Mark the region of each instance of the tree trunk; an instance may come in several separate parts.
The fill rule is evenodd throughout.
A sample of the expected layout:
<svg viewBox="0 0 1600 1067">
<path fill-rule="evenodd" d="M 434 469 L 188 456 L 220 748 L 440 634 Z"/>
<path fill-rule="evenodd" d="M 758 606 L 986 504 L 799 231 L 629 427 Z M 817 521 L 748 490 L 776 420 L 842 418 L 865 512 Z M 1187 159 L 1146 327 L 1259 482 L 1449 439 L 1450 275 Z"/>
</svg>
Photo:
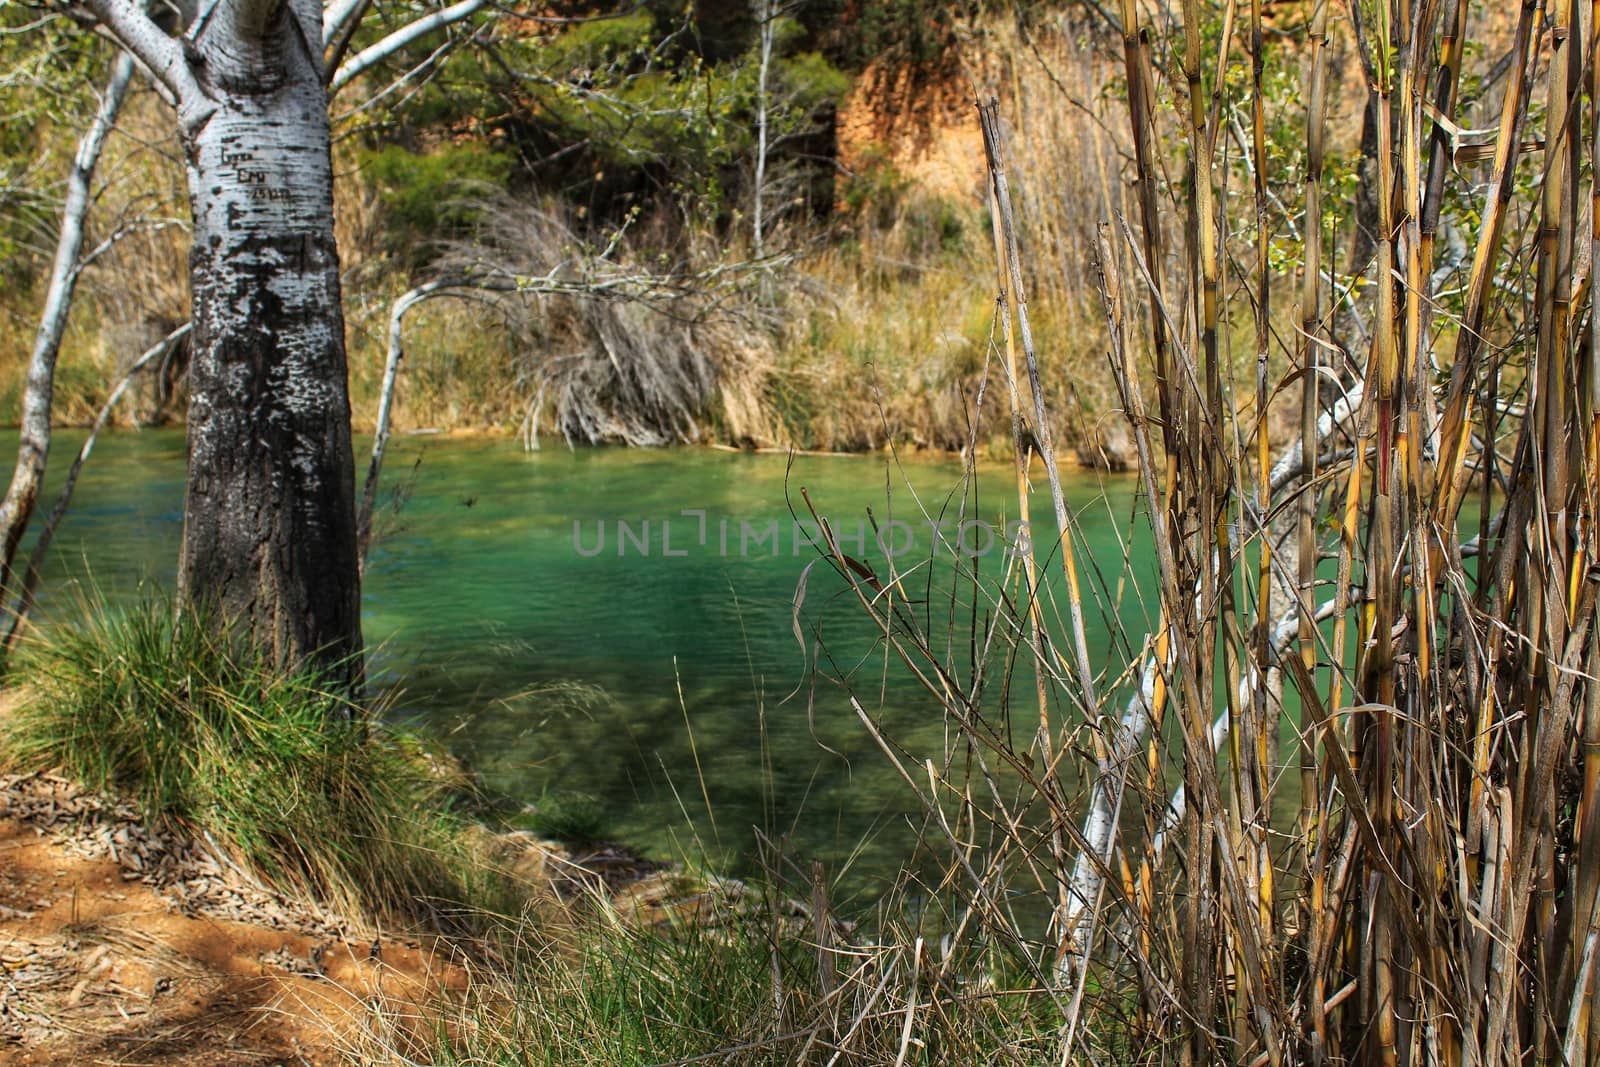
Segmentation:
<svg viewBox="0 0 1600 1067">
<path fill-rule="evenodd" d="M 333 230 L 329 125 L 320 54 L 321 14 L 315 2 L 239 0 L 219 7 L 188 59 L 215 110 L 187 133 L 186 148 L 194 224 L 191 270 L 194 331 L 190 384 L 188 482 L 179 583 L 180 602 L 205 609 L 283 666 L 313 658 L 354 680 L 360 676 L 360 634 L 353 461 L 338 257 Z"/>
</svg>

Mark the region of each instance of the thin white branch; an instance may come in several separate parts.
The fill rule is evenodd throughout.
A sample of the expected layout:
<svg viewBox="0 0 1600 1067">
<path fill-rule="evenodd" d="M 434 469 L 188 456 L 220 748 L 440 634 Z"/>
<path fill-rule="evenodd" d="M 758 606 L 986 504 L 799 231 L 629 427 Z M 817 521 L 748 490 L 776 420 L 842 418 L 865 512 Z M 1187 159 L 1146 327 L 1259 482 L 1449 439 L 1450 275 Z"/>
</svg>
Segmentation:
<svg viewBox="0 0 1600 1067">
<path fill-rule="evenodd" d="M 486 0 L 461 0 L 461 2 L 406 25 L 348 59 L 339 69 L 328 84 L 330 93 L 335 92 L 366 70 L 423 37 L 438 30 L 470 17 L 485 6 Z"/>
<path fill-rule="evenodd" d="M 373 449 L 358 515 L 358 556 L 364 568 L 369 544 L 378 483 L 390 431 L 392 400 L 403 355 L 402 321 L 405 314 L 417 304 L 428 298 L 461 287 L 457 281 L 446 279 L 428 283 L 410 290 L 395 301 L 391 311 L 387 359 L 376 423 Z"/>
<path fill-rule="evenodd" d="M 370 0 L 338 0 L 328 6 L 324 13 L 322 43 L 325 49 L 331 46 L 335 39 L 345 30 L 347 26 L 363 12 Z"/>
<path fill-rule="evenodd" d="M 1186 791 L 1180 784 L 1169 800 L 1165 813 L 1151 842 L 1151 863 L 1159 863 L 1169 835 L 1182 821 L 1186 805 Z M 1271 644 L 1275 654 L 1283 656 L 1298 637 L 1300 613 L 1297 604 L 1282 615 L 1272 633 Z M 1216 717 L 1210 729 L 1211 747 L 1218 752 L 1231 731 L 1227 712 L 1223 711 Z M 1238 693 L 1241 705 L 1247 699 L 1249 687 L 1259 681 L 1252 669 L 1240 679 Z M 1318 623 L 1333 616 L 1337 603 L 1334 599 L 1320 605 L 1314 616 Z"/>
<path fill-rule="evenodd" d="M 71 466 L 55 503 L 41 530 L 30 555 L 9 630 L 4 646 L 8 652 L 13 647 L 34 604 L 42 565 L 56 530 L 67 511 L 80 475 L 91 454 L 99 434 L 107 424 L 116 406 L 139 374 L 157 359 L 163 357 L 192 330 L 192 323 L 184 323 L 140 356 L 128 369 L 106 400 Z"/>
<path fill-rule="evenodd" d="M 758 78 L 757 111 L 757 150 L 753 188 L 753 247 L 755 258 L 760 259 L 763 253 L 764 227 L 763 197 L 767 159 L 769 149 L 768 134 L 769 75 L 775 31 L 775 21 L 779 15 L 772 0 L 757 0 L 756 14 L 760 24 L 760 60 Z"/>
<path fill-rule="evenodd" d="M 377 92 L 361 94 L 361 102 L 350 109 L 335 116 L 332 123 L 336 127 L 383 102 L 387 97 L 414 82 L 418 82 L 400 102 L 401 106 L 426 85 L 429 78 L 434 74 L 441 59 L 449 54 L 463 42 L 453 39 L 447 39 L 439 45 L 423 60 L 411 66 L 402 75 Z"/>
<path fill-rule="evenodd" d="M 1076 858 L 1062 914 L 1061 931 L 1067 950 L 1062 956 L 1058 976 L 1066 981 L 1079 982 L 1094 937 L 1106 873 L 1112 856 L 1128 767 L 1140 739 L 1149 731 L 1152 722 L 1155 683 L 1162 666 L 1152 652 L 1144 662 L 1139 689 L 1131 696 L 1115 729 L 1109 737 L 1107 758 L 1096 770 L 1091 807 L 1083 823 L 1084 848 Z M 1346 390 L 1317 423 L 1316 439 L 1319 443 L 1348 421 L 1360 407 L 1364 388 L 1359 382 Z M 1272 647 L 1280 653 L 1298 633 L 1300 607 L 1297 603 L 1278 619 L 1271 638 Z M 1275 465 L 1268 479 L 1273 487 L 1285 485 L 1299 476 L 1301 451 L 1297 443 Z M 1167 831 L 1181 816 L 1186 797 L 1181 789 L 1174 795 L 1152 847 L 1158 856 Z M 1229 726 L 1226 711 L 1217 717 L 1209 733 L 1213 751 L 1224 742 Z M 1239 699 L 1243 704 L 1250 686 L 1261 682 L 1252 669 L 1239 680 Z M 1334 608 L 1330 602 L 1318 611 L 1319 618 Z"/>
<path fill-rule="evenodd" d="M 68 180 L 57 244 L 43 310 L 30 357 L 23 400 L 16 466 L 4 498 L 0 503 L 0 599 L 11 584 L 13 562 L 22 537 L 30 521 L 43 479 L 50 445 L 53 392 L 56 365 L 78 278 L 87 215 L 92 202 L 91 184 L 101 153 L 125 98 L 134 69 L 133 56 L 127 51 L 118 55 L 109 84 L 93 122 L 80 141 Z"/>
<path fill-rule="evenodd" d="M 190 224 L 185 220 L 174 218 L 155 218 L 153 219 L 140 219 L 117 227 L 91 250 L 83 255 L 77 267 L 77 271 L 80 275 L 101 258 L 110 253 L 123 239 L 138 233 L 156 232 L 172 228 L 187 231 Z"/>
<path fill-rule="evenodd" d="M 1343 426 L 1361 406 L 1364 396 L 1364 383 L 1359 381 L 1349 387 L 1328 410 L 1321 415 L 1316 425 L 1316 436 L 1318 441 L 1326 440 L 1336 429 Z M 1281 456 L 1270 472 L 1269 481 L 1272 492 L 1276 493 L 1298 479 L 1302 472 L 1302 451 L 1298 439 Z"/>
</svg>

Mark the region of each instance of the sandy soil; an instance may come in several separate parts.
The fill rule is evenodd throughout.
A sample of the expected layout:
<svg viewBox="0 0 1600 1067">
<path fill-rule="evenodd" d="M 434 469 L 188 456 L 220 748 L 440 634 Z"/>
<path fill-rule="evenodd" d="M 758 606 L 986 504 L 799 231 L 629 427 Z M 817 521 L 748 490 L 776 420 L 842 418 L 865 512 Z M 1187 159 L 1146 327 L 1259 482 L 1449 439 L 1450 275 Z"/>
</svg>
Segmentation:
<svg viewBox="0 0 1600 1067">
<path fill-rule="evenodd" d="M 419 1018 L 419 1003 L 465 983 L 466 970 L 452 961 L 446 943 L 392 937 L 282 899 L 193 843 L 162 839 L 146 830 L 127 810 L 51 777 L 0 778 L 0 1064 L 142 1065 L 324 1065 L 343 1062 L 342 1053 L 390 1035 Z"/>
</svg>

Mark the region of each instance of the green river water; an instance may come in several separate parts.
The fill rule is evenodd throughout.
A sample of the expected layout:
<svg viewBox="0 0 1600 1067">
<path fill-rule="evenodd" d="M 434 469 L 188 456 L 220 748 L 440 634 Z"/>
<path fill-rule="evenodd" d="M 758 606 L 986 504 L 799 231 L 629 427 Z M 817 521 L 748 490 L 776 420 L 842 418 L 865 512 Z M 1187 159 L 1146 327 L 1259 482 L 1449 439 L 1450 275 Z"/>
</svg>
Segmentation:
<svg viewBox="0 0 1600 1067">
<path fill-rule="evenodd" d="M 578 793 L 593 798 L 609 835 L 657 857 L 699 856 L 739 871 L 749 867 L 755 828 L 786 839 L 793 856 L 822 860 L 852 888 L 870 894 L 913 857 L 916 801 L 863 728 L 837 678 L 848 677 L 860 701 L 919 760 L 943 752 L 947 728 L 934 701 L 908 682 L 844 583 L 806 543 L 804 488 L 820 513 L 851 538 L 868 514 L 907 523 L 842 546 L 884 573 L 884 544 L 912 574 L 904 586 L 936 632 L 949 629 L 952 570 L 924 516 L 946 517 L 945 536 L 960 543 L 959 509 L 985 525 L 967 527 L 965 546 L 978 551 L 1016 515 L 1012 467 L 983 466 L 972 485 L 956 460 L 752 455 L 709 450 L 568 449 L 557 442 L 530 454 L 508 438 L 408 437 L 393 440 L 380 499 L 384 509 L 364 586 L 364 626 L 374 682 L 393 698 L 391 715 L 442 737 L 496 788 L 531 802 Z M 112 433 L 98 443 L 48 563 L 40 613 L 46 620 L 82 611 L 89 582 L 115 607 L 148 584 L 171 588 L 181 528 L 184 441 L 180 430 Z M 1075 474 L 1067 487 L 1091 554 L 1115 596 L 1136 484 L 1131 478 Z M 1098 624 L 1089 636 L 1096 665 L 1115 675 L 1129 659 Z M 57 436 L 47 502 L 83 435 Z M 1118 609 L 1131 632 L 1143 634 L 1146 620 L 1130 587 Z M 957 660 L 963 660 L 971 592 L 957 592 Z M 1005 562 L 998 542 L 980 560 L 983 573 L 996 575 Z M 1032 534 L 1042 550 L 1055 540 L 1049 523 Z M 795 592 L 804 579 L 805 589 L 796 639 Z M 1033 500 L 1034 516 L 1049 516 L 1048 496 Z M 1032 674 L 1013 699 L 1029 706 Z M 813 671 L 818 636 L 827 652 Z"/>
</svg>

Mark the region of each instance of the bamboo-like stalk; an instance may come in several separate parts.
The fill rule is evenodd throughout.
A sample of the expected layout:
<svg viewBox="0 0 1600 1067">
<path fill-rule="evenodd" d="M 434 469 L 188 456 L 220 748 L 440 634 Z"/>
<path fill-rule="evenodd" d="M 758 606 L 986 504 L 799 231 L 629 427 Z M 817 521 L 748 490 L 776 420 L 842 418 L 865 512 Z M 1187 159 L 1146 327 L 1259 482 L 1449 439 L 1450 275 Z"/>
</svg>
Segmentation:
<svg viewBox="0 0 1600 1067">
<path fill-rule="evenodd" d="M 1274 804 L 1271 754 L 1276 738 L 1276 709 L 1269 710 L 1268 688 L 1278 650 L 1271 621 L 1277 613 L 1270 524 L 1272 451 L 1267 419 L 1271 396 L 1269 378 L 1272 297 L 1269 230 L 1270 207 L 1266 184 L 1268 162 L 1266 142 L 1265 38 L 1261 0 L 1250 0 L 1251 146 L 1256 238 L 1256 297 L 1254 311 L 1256 371 L 1255 422 L 1255 468 L 1257 521 L 1252 532 L 1258 554 L 1256 581 L 1256 620 L 1247 679 L 1254 682 L 1239 701 L 1242 714 L 1248 715 L 1256 742 L 1254 754 L 1254 788 L 1258 830 L 1255 842 L 1255 878 L 1262 926 L 1269 939 L 1273 936 L 1276 882 L 1268 833 Z M 1303 749 L 1302 769 L 1314 767 L 1314 754 Z M 1217 80 L 1219 93 L 1223 75 L 1220 69 Z M 1263 982 L 1270 982 L 1273 975 L 1263 974 Z"/>
<path fill-rule="evenodd" d="M 1010 295 L 1011 273 L 999 199 L 1003 164 L 1000 157 L 998 101 L 993 99 L 979 106 L 989 177 L 989 198 L 997 278 L 997 312 L 1002 326 L 1007 392 L 1010 407 L 1017 499 L 1017 516 L 1024 534 L 1020 552 L 1023 578 L 1022 593 L 1027 612 L 1038 713 L 1037 739 L 1045 789 L 1053 791 L 1056 762 L 1053 729 L 1050 719 L 1047 679 L 1051 671 L 1036 557 L 1033 544 L 1030 493 L 1031 434 L 1024 412 L 1019 382 L 1020 377 Z M 1050 842 L 1058 884 L 1056 905 L 1058 930 L 1062 943 L 1062 955 L 1074 950 L 1072 881 L 1069 875 L 1063 835 L 1059 827 L 1051 827 Z"/>
<path fill-rule="evenodd" d="M 1053 444 L 1053 433 L 1047 417 L 1047 406 L 1029 316 L 1019 257 L 1019 243 L 997 126 L 985 125 L 986 144 L 995 146 L 989 154 L 992 179 L 1000 214 L 1017 336 L 1021 343 L 1034 406 L 1034 433 L 1047 477 L 1060 540 L 1060 556 L 1066 580 L 1078 695 L 1089 720 L 1098 723 L 1100 706 L 1088 650 L 1082 592 L 1079 580 L 1073 534 L 1074 524 L 1066 504 Z"/>
<path fill-rule="evenodd" d="M 1135 156 L 1137 192 L 1146 261 L 1149 265 L 1158 292 L 1162 284 L 1162 229 L 1158 202 L 1157 175 L 1152 144 L 1155 119 L 1149 61 L 1143 40 L 1137 0 L 1119 0 L 1119 12 L 1122 31 L 1123 56 L 1130 125 Z M 1150 315 L 1156 380 L 1164 382 L 1170 379 L 1168 326 L 1159 315 Z M 1170 416 L 1164 393 L 1161 399 L 1163 436 L 1170 454 L 1172 445 Z"/>
<path fill-rule="evenodd" d="M 1575 831 L 1578 846 L 1577 867 L 1578 878 L 1571 936 L 1575 942 L 1581 935 L 1587 957 L 1593 931 L 1600 920 L 1600 683 L 1587 685 L 1581 737 L 1582 781 Z M 1589 335 L 1585 361 L 1584 387 L 1580 390 L 1581 425 L 1588 429 L 1582 478 L 1585 491 L 1581 523 L 1584 542 L 1573 554 L 1575 564 L 1582 560 L 1592 567 L 1600 557 L 1595 525 L 1600 519 L 1600 315 L 1595 312 L 1593 273 L 1600 249 L 1600 173 L 1591 172 L 1590 288 Z M 1573 984 L 1577 1009 L 1569 1020 L 1568 1036 L 1569 1060 L 1592 1062 L 1600 1058 L 1600 983 L 1589 970 L 1589 989 L 1581 979 Z M 1600 0 L 1590 0 L 1590 162 L 1600 160 L 1600 45 L 1592 38 L 1600 24 Z M 1589 678 L 1600 678 L 1600 641 L 1591 646 L 1586 667 Z"/>
<path fill-rule="evenodd" d="M 1158 16 L 1128 0 L 1119 4 L 1133 224 L 1103 229 L 1095 248 L 1110 366 L 1141 470 L 1139 515 L 1148 515 L 1156 585 L 1147 638 L 1117 637 L 1125 656 L 1097 679 L 1096 699 L 1123 710 L 1074 743 L 1055 730 L 1047 772 L 982 728 L 982 686 L 961 687 L 895 618 L 890 588 L 859 573 L 850 583 L 954 723 L 1020 778 L 1013 798 L 994 790 L 988 819 L 1050 900 L 1059 929 L 1075 930 L 1071 996 L 1054 974 L 1049 994 L 1068 1001 L 1052 1059 L 1179 1063 L 1445 1065 L 1583 1061 L 1600 1053 L 1600 655 L 1593 632 L 1600 577 L 1594 529 L 1600 498 L 1600 321 L 1586 274 L 1600 258 L 1600 210 L 1588 223 L 1589 256 L 1579 255 L 1579 176 L 1600 148 L 1600 74 L 1587 56 L 1600 23 L 1600 1 L 1554 0 L 1519 7 L 1502 80 L 1484 79 L 1483 28 L 1465 0 L 1354 4 L 1347 23 L 1326 0 L 1308 5 L 1307 36 L 1275 48 L 1267 3 L 1184 1 Z M 1331 37 L 1353 32 L 1371 82 L 1370 217 L 1339 202 L 1333 185 Z M 1017 668 L 1035 670 L 1026 703 L 1078 700 L 1079 650 L 1052 659 L 1044 617 L 1008 600 L 995 625 Z M 1020 230 L 995 182 L 996 261 L 1020 322 Z M 1271 811 L 1285 783 L 1270 738 L 1300 708 L 1298 817 Z M 1371 255 L 1354 287 L 1328 267 L 1328 247 L 1371 219 Z M 1273 169 L 1285 115 L 1303 126 L 1305 169 L 1286 196 Z M 1025 417 L 1019 381 L 1030 345 L 1017 325 L 1009 369 L 1017 422 L 1047 426 L 1040 387 Z M 993 922 L 992 887 L 968 844 L 950 865 L 973 882 L 974 909 Z M 1297 407 L 1299 438 L 1274 460 L 1269 408 Z M 1527 153 L 1522 129 L 1531 100 L 1544 107 L 1541 152 Z M 1485 505 L 1476 538 L 1456 529 L 1474 487 Z M 1286 103 L 1273 88 L 1295 64 L 1305 91 Z M 1229 356 L 1247 313 L 1255 360 Z M 1250 66 L 1247 79 L 1231 66 L 1236 21 Z M 1359 367 L 1337 357 L 1343 343 L 1365 336 Z M 1450 247 L 1471 245 L 1472 264 L 1457 277 Z M 1019 560 L 1016 574 L 1038 594 L 1046 583 Z M 1117 1053 L 1102 1050 L 1100 1024 L 1117 1027 Z M 1288 677 L 1296 699 L 1286 707 L 1273 676 Z M 1231 186 L 1247 173 L 1249 206 Z"/>
<path fill-rule="evenodd" d="M 1394 707 L 1396 695 L 1393 634 L 1399 607 L 1395 537 L 1396 431 L 1401 418 L 1399 334 L 1403 326 L 1395 295 L 1395 154 L 1393 140 L 1393 94 L 1398 74 L 1393 63 L 1391 7 L 1380 2 L 1375 32 L 1378 201 L 1379 216 L 1373 277 L 1376 299 L 1372 330 L 1373 347 L 1367 373 L 1374 402 L 1374 473 L 1367 513 L 1366 571 L 1370 585 L 1368 623 L 1364 630 L 1357 674 L 1368 710 L 1358 731 L 1363 801 L 1369 808 L 1380 847 L 1389 847 L 1394 840 L 1396 751 Z M 1381 879 L 1374 879 L 1362 893 L 1363 918 L 1369 929 L 1364 949 L 1371 961 L 1360 971 L 1360 990 L 1375 1022 L 1367 1038 L 1370 1062 L 1392 1067 L 1398 1062 L 1397 997 L 1395 966 L 1395 910 L 1401 904 Z"/>
<path fill-rule="evenodd" d="M 1317 664 L 1316 629 L 1313 612 L 1318 545 L 1316 536 L 1318 439 L 1315 433 L 1319 412 L 1320 354 L 1326 337 L 1322 304 L 1322 193 L 1326 123 L 1328 0 L 1314 0 L 1310 25 L 1306 105 L 1306 172 L 1304 180 L 1304 263 L 1302 267 L 1297 362 L 1301 369 L 1300 450 L 1301 481 L 1297 511 L 1296 589 L 1298 597 L 1298 655 L 1307 675 L 1314 678 Z M 1320 790 L 1317 780 L 1315 737 L 1303 733 L 1301 775 L 1301 834 L 1314 894 L 1308 918 L 1308 953 L 1317 960 L 1329 936 L 1318 900 L 1326 874 L 1322 868 Z M 1309 986 L 1314 1061 L 1321 1062 L 1328 1048 L 1325 975 L 1313 968 Z"/>
<path fill-rule="evenodd" d="M 1563 686 L 1559 668 L 1571 626 L 1586 624 L 1568 598 L 1568 572 L 1572 563 L 1567 517 L 1574 502 L 1569 481 L 1572 445 L 1570 352 L 1580 136 L 1574 124 L 1583 53 L 1574 0 L 1554 0 L 1550 7 L 1552 34 L 1547 86 L 1544 174 L 1542 185 L 1535 301 L 1538 318 L 1535 383 L 1536 406 L 1530 424 L 1538 442 L 1542 470 L 1537 489 L 1537 516 L 1523 575 L 1522 637 L 1532 655 L 1525 658 L 1529 679 L 1525 705 L 1531 711 L 1527 732 L 1542 749 L 1556 741 L 1562 714 L 1571 712 L 1560 700 L 1550 700 Z M 1531 899 L 1518 898 L 1509 910 L 1508 925 L 1514 932 L 1530 921 L 1537 941 L 1549 945 L 1557 920 L 1557 888 L 1549 838 L 1537 832 L 1518 844 L 1537 854 Z M 1536 954 L 1541 983 L 1557 1004 L 1572 982 L 1562 971 L 1570 952 L 1552 948 Z M 1537 772 L 1524 778 L 1525 789 L 1519 799 L 1527 814 L 1556 808 L 1554 785 L 1544 781 Z M 1537 1055 L 1552 1058 L 1559 1043 L 1547 1009 L 1533 1014 L 1533 1045 Z"/>
<path fill-rule="evenodd" d="M 1527 74 L 1537 43 L 1533 30 L 1539 0 L 1522 0 L 1512 50 L 1514 65 L 1509 75 L 1497 133 L 1492 176 L 1487 190 L 1467 291 L 1464 315 L 1457 334 L 1457 345 L 1439 433 L 1441 468 L 1449 476 L 1437 484 L 1434 522 L 1444 528 L 1452 527 L 1468 486 L 1466 456 L 1470 441 L 1469 429 L 1476 400 L 1472 387 L 1478 366 L 1500 250 L 1500 239 L 1514 187 L 1513 178 L 1520 147 L 1520 127 L 1523 116 Z"/>
</svg>

